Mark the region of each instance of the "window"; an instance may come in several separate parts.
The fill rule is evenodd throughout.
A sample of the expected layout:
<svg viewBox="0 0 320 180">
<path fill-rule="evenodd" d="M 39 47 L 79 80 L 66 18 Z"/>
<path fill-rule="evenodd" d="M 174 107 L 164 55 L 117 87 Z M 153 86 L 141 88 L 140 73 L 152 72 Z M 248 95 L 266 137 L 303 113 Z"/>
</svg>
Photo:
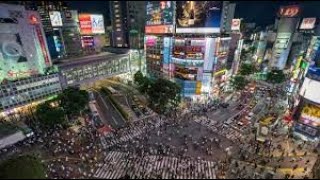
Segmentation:
<svg viewBox="0 0 320 180">
<path fill-rule="evenodd" d="M 120 21 L 120 19 L 116 19 L 116 22 L 119 23 Z"/>
<path fill-rule="evenodd" d="M 118 42 L 119 41 L 123 39 L 121 37 L 117 37 Z"/>
<path fill-rule="evenodd" d="M 114 8 L 118 8 L 119 6 L 120 5 L 116 4 L 115 3 Z"/>
<path fill-rule="evenodd" d="M 115 13 L 118 13 L 120 11 L 117 9 L 116 8 Z"/>
<path fill-rule="evenodd" d="M 116 27 L 119 28 L 121 27 L 121 24 L 116 24 Z"/>
<path fill-rule="evenodd" d="M 117 28 L 116 31 L 121 31 L 121 29 L 119 28 Z"/>
<path fill-rule="evenodd" d="M 116 18 L 120 18 L 120 15 L 118 14 L 115 15 Z"/>
</svg>

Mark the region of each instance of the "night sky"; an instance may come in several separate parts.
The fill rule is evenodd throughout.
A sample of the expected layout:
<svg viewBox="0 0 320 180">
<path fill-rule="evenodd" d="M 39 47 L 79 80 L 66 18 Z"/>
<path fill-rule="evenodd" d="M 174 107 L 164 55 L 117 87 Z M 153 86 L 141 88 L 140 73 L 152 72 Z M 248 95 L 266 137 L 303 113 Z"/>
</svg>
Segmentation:
<svg viewBox="0 0 320 180">
<path fill-rule="evenodd" d="M 241 1 L 237 3 L 236 7 L 235 18 L 244 18 L 244 22 L 255 22 L 259 25 L 263 26 L 273 24 L 277 11 L 281 5 L 299 4 L 302 8 L 302 17 L 320 17 L 320 2 L 314 1 L 301 1 L 297 2 L 287 1 Z M 107 24 L 110 22 L 109 17 L 109 1 L 67 1 L 71 9 L 75 9 L 79 10 L 83 12 L 97 13 L 104 14 L 106 19 Z"/>
</svg>

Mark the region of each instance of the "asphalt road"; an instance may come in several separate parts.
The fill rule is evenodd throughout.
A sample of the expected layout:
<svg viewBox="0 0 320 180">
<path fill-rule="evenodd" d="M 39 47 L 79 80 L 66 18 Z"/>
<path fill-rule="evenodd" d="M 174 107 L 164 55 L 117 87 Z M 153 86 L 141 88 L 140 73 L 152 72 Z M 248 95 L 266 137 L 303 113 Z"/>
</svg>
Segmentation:
<svg viewBox="0 0 320 180">
<path fill-rule="evenodd" d="M 230 118 L 239 112 L 241 111 L 236 109 L 239 104 L 239 103 L 236 102 L 229 105 L 228 108 L 220 108 L 214 111 L 211 111 L 207 113 L 209 120 L 218 121 L 216 122 L 222 123 Z"/>
<path fill-rule="evenodd" d="M 102 116 L 101 118 L 103 122 L 109 125 L 111 125 L 112 128 L 116 129 L 120 128 L 125 127 L 126 123 L 124 119 L 121 116 L 115 107 L 113 107 L 110 101 L 102 94 L 98 92 L 94 92 L 95 94 L 95 96 L 98 106 L 97 108 L 99 112 Z"/>
</svg>

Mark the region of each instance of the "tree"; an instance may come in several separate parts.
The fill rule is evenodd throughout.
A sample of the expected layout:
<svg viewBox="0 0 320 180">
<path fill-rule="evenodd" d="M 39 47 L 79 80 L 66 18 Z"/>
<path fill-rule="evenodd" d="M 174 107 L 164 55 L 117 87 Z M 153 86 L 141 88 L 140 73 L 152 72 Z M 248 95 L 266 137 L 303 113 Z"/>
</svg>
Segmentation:
<svg viewBox="0 0 320 180">
<path fill-rule="evenodd" d="M 231 80 L 231 85 L 234 89 L 239 90 L 243 90 L 248 83 L 248 82 L 245 78 L 244 76 L 238 75 L 234 77 Z"/>
<path fill-rule="evenodd" d="M 66 123 L 64 117 L 64 113 L 61 107 L 53 107 L 50 103 L 52 102 L 48 101 L 44 103 L 37 106 L 36 113 L 36 117 L 37 115 L 40 125 L 40 127 L 47 129 L 53 128 L 54 126 L 59 124 L 61 125 L 65 125 Z"/>
<path fill-rule="evenodd" d="M 180 93 L 181 95 L 181 87 L 175 83 L 165 79 L 159 78 L 153 83 L 151 83 L 150 88 L 147 93 L 148 93 L 149 99 L 151 103 L 156 109 L 162 113 L 170 107 L 176 108 L 180 102 L 181 100 Z"/>
<path fill-rule="evenodd" d="M 41 162 L 37 157 L 29 155 L 24 155 L 26 156 L 21 156 L 10 159 L 2 163 L 0 166 L 1 171 L 0 172 L 0 178 L 3 179 L 45 179 L 45 171 L 44 167 Z"/>
<path fill-rule="evenodd" d="M 239 73 L 240 71 L 240 75 L 249 75 L 254 73 L 255 71 L 255 66 L 252 64 L 247 63 L 243 63 L 240 68 Z"/>
<path fill-rule="evenodd" d="M 141 71 L 137 71 L 134 75 L 134 82 L 139 85 L 141 85 L 143 83 L 144 79 L 144 77 Z"/>
<path fill-rule="evenodd" d="M 267 77 L 267 81 L 273 84 L 279 84 L 285 81 L 286 78 L 285 75 L 282 70 L 273 70 L 270 72 L 268 72 Z"/>
<path fill-rule="evenodd" d="M 89 101 L 89 96 L 87 92 L 87 91 L 76 89 L 78 88 L 71 88 L 71 87 L 66 89 L 58 96 L 58 100 L 60 104 L 60 105 L 64 110 L 64 112 L 68 115 L 72 116 L 79 115 L 82 110 L 84 110 L 87 105 Z"/>
</svg>

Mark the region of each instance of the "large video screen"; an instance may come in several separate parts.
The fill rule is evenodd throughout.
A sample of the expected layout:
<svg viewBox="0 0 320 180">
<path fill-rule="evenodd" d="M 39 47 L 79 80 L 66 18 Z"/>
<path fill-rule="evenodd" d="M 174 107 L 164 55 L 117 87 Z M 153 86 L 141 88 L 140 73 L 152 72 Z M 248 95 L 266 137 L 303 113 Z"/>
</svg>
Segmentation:
<svg viewBox="0 0 320 180">
<path fill-rule="evenodd" d="M 174 75 L 176 79 L 177 78 L 185 80 L 189 80 L 193 81 L 197 80 L 198 69 L 196 68 L 187 68 L 176 66 L 175 67 Z"/>
<path fill-rule="evenodd" d="M 173 2 L 171 1 L 147 1 L 146 12 L 146 22 L 145 33 L 148 34 L 158 34 L 173 33 Z"/>
<path fill-rule="evenodd" d="M 146 26 L 155 25 L 172 25 L 173 23 L 173 5 L 172 1 L 147 1 L 146 11 Z"/>
<path fill-rule="evenodd" d="M 310 125 L 316 127 L 320 127 L 320 107 L 314 104 L 309 103 L 305 103 L 303 107 L 301 112 L 300 121 L 304 123 L 305 124 Z"/>
<path fill-rule="evenodd" d="M 197 39 L 185 38 L 183 39 L 175 39 L 174 43 L 173 54 L 174 57 L 182 59 L 203 60 L 204 58 L 205 50 L 205 46 L 206 42 L 205 39 Z"/>
<path fill-rule="evenodd" d="M 100 34 L 104 34 L 105 32 L 104 22 L 103 15 L 87 14 L 79 14 L 80 31 L 81 35 L 85 35 Z"/>
<path fill-rule="evenodd" d="M 176 1 L 176 33 L 220 33 L 220 25 L 222 10 L 223 5 L 221 1 Z"/>
<path fill-rule="evenodd" d="M 320 103 L 320 95 L 319 91 L 320 87 L 320 82 L 309 78 L 310 77 L 305 77 L 303 84 L 300 90 L 300 95 L 306 99 L 307 99 L 316 103 Z"/>
</svg>

